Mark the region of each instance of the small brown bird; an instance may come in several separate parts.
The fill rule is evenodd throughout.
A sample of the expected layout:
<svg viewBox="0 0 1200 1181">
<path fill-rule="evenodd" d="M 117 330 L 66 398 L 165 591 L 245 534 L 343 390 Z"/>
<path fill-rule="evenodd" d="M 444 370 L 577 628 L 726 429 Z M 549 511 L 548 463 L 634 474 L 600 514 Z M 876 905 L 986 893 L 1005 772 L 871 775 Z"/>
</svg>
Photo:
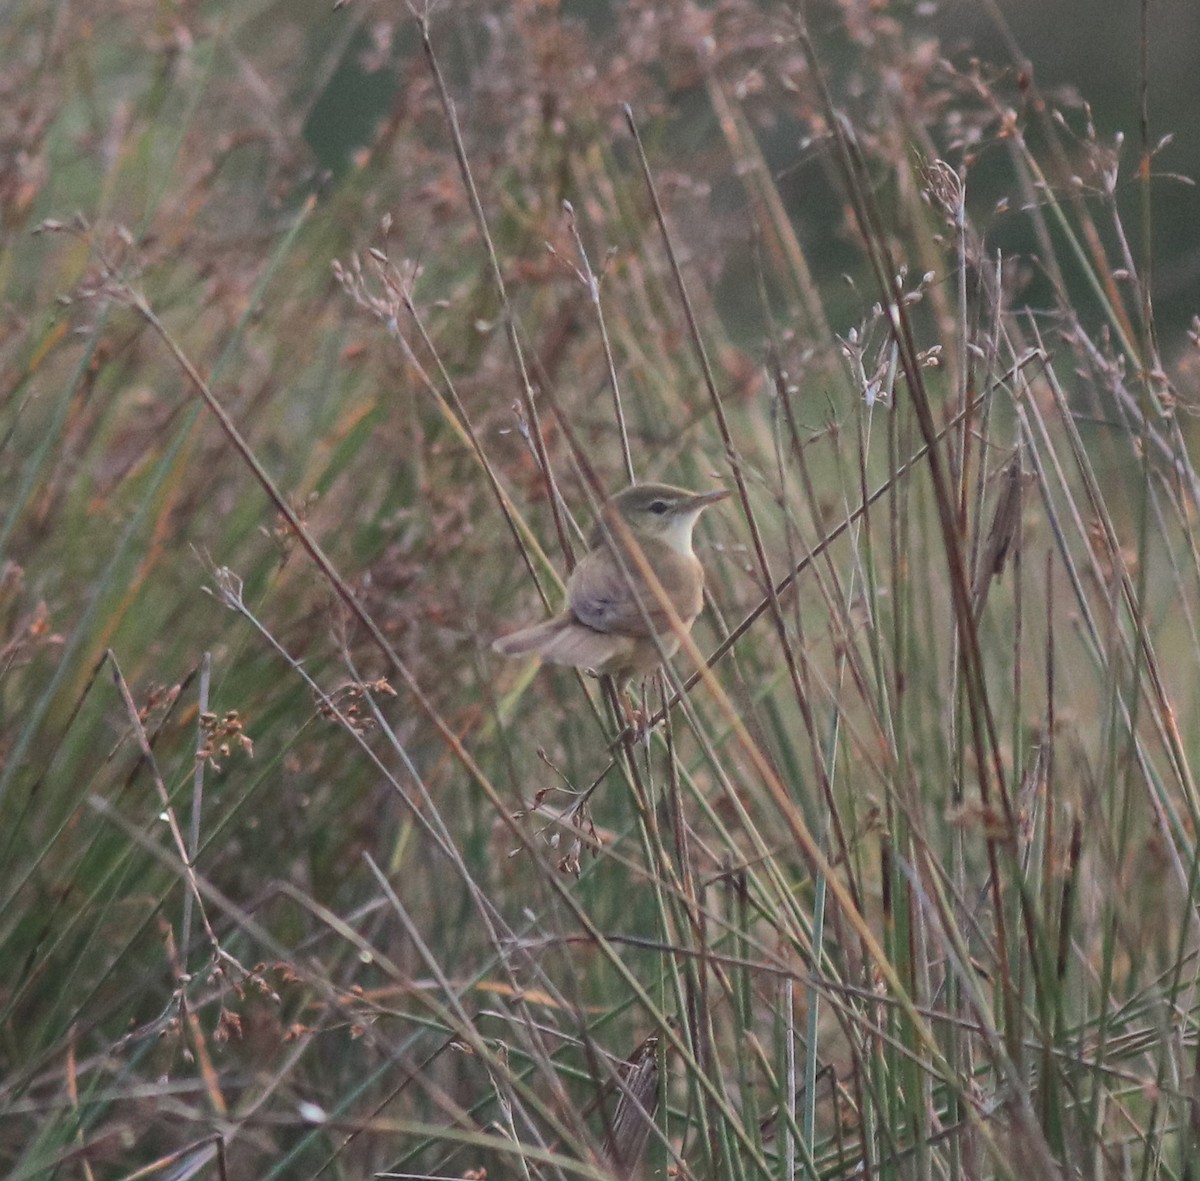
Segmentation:
<svg viewBox="0 0 1200 1181">
<path fill-rule="evenodd" d="M 613 676 L 621 689 L 634 677 L 647 675 L 679 648 L 679 636 L 672 631 L 667 611 L 622 539 L 615 518 L 623 522 L 686 630 L 690 628 L 703 607 L 704 571 L 692 548 L 693 528 L 703 509 L 729 496 L 725 489 L 698 494 L 659 483 L 632 486 L 612 498 L 602 509 L 614 544 L 621 547 L 625 574 L 599 522 L 589 536 L 589 549 L 567 581 L 567 608 L 549 620 L 495 640 L 493 648 L 507 657 L 535 653 L 547 662 Z"/>
</svg>

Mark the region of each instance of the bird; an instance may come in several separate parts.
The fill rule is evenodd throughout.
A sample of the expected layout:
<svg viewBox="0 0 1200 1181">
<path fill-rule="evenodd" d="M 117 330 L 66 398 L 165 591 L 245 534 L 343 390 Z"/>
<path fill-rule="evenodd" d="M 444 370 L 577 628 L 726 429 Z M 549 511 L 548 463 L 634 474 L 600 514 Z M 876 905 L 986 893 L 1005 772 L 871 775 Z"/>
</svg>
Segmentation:
<svg viewBox="0 0 1200 1181">
<path fill-rule="evenodd" d="M 588 550 L 568 578 L 566 608 L 550 619 L 495 639 L 493 649 L 504 656 L 538 655 L 544 662 L 613 677 L 623 693 L 634 678 L 647 676 L 678 650 L 681 635 L 673 629 L 663 596 L 687 631 L 703 608 L 704 571 L 692 548 L 693 529 L 703 510 L 729 496 L 727 489 L 696 493 L 661 483 L 636 484 L 608 499 L 588 540 Z M 634 544 L 661 586 L 661 598 L 647 578 L 633 548 Z"/>
</svg>

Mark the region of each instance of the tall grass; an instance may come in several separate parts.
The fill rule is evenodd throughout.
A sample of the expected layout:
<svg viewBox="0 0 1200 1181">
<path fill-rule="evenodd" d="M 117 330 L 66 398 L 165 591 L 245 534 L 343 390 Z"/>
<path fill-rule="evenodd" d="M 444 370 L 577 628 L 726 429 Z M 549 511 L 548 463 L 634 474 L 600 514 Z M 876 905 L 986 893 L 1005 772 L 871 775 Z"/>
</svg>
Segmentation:
<svg viewBox="0 0 1200 1181">
<path fill-rule="evenodd" d="M 9 1177 L 439 1177 L 1192 1178 L 1196 1176 L 1196 698 L 1199 489 L 1186 420 L 1198 341 L 1154 320 L 1150 124 L 1131 150 L 1019 71 L 942 58 L 918 15 L 850 5 L 805 14 L 738 2 L 714 10 L 632 3 L 572 17 L 554 5 L 328 13 L 261 4 L 142 18 L 119 5 L 87 28 L 24 3 L 2 31 L 12 160 L 0 176 L 6 316 L 0 461 L 0 1158 Z M 634 477 L 736 493 L 699 528 L 710 604 L 679 656 L 642 689 L 650 729 L 629 733 L 604 682 L 496 658 L 489 639 L 556 607 L 599 499 Z M 323 138 L 336 113 L 390 91 L 360 143 Z"/>
</svg>

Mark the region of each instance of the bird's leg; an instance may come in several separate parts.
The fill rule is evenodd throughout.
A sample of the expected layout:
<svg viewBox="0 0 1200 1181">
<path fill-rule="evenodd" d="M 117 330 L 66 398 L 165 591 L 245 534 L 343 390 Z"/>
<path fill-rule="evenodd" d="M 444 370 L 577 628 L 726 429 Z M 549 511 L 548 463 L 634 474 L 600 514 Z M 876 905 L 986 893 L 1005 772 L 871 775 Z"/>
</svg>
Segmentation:
<svg viewBox="0 0 1200 1181">
<path fill-rule="evenodd" d="M 628 683 L 624 683 L 619 690 L 619 698 L 622 706 L 623 718 L 627 730 L 637 734 L 644 723 L 644 714 L 635 701 Z"/>
<path fill-rule="evenodd" d="M 614 720 L 621 726 L 614 742 L 614 746 L 620 744 L 637 735 L 641 716 L 641 712 L 636 706 L 630 693 L 628 678 L 609 674 L 592 674 L 601 676 L 605 687 L 605 695 L 613 712 Z"/>
<path fill-rule="evenodd" d="M 652 728 L 651 723 L 654 713 L 651 703 L 650 693 L 651 679 L 644 676 L 641 686 L 641 700 L 642 704 L 641 713 L 640 736 L 643 743 L 648 747 Z"/>
<path fill-rule="evenodd" d="M 625 709 L 625 720 L 627 728 L 633 738 L 640 742 L 648 743 L 650 731 L 649 722 L 650 712 L 644 708 L 647 696 L 647 681 L 643 678 L 641 685 L 641 705 L 635 703 L 629 681 L 622 686 L 620 695 Z"/>
</svg>

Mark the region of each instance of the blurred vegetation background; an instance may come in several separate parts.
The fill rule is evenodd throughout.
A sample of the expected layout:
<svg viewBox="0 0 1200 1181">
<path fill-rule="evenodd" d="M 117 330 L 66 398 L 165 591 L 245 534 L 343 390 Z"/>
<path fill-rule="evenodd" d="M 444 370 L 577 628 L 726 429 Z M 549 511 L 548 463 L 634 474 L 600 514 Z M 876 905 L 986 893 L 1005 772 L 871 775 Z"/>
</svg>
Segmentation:
<svg viewBox="0 0 1200 1181">
<path fill-rule="evenodd" d="M 9 2 L 0 28 L 0 1159 L 10 1177 L 526 1177 L 1196 1177 L 1197 591 L 1192 409 L 1200 389 L 1200 106 L 1200 14 L 1193 3 L 1065 4 L 554 2 L 404 4 Z M 601 683 L 496 657 L 489 640 L 554 608 L 600 494 L 625 484 L 626 451 L 638 478 L 737 492 L 697 533 L 711 600 L 687 647 L 645 701 L 667 719 L 643 742 L 624 732 Z"/>
<path fill-rule="evenodd" d="M 1041 86 L 1055 91 L 1070 90 L 1089 106 L 1098 127 L 1108 134 L 1124 134 L 1127 155 L 1135 142 L 1144 101 L 1156 154 L 1152 231 L 1155 253 L 1154 297 L 1162 330 L 1178 332 L 1195 313 L 1200 275 L 1200 248 L 1193 228 L 1200 222 L 1200 193 L 1194 183 L 1200 164 L 1200 128 L 1190 114 L 1200 103 L 1200 77 L 1195 69 L 1200 38 L 1200 9 L 1184 0 L 1169 0 L 1153 5 L 1073 0 L 1052 4 L 1021 0 L 992 4 L 948 4 L 939 6 L 936 21 L 944 47 L 971 51 L 988 60 L 1014 60 L 1026 63 Z M 1132 219 L 1138 203 L 1132 186 L 1125 186 L 1120 201 L 1123 214 Z M 1150 33 L 1143 41 L 1143 22 Z"/>
</svg>

